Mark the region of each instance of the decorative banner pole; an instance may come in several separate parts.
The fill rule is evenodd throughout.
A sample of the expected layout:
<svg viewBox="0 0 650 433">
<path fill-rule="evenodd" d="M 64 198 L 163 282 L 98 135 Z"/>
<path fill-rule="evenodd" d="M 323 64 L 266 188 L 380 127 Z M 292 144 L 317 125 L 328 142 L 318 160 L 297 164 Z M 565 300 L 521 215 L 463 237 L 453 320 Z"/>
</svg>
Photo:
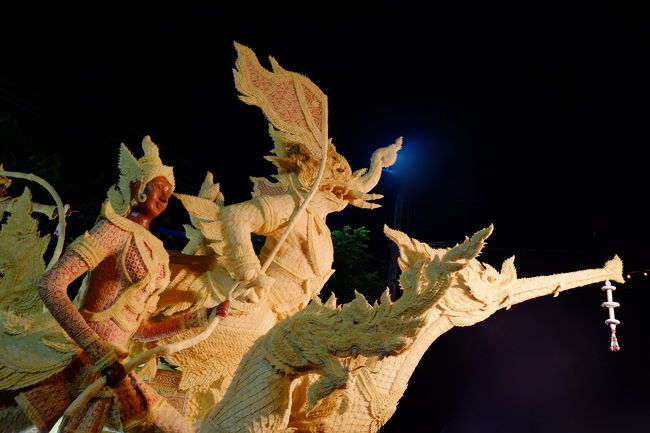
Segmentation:
<svg viewBox="0 0 650 433">
<path fill-rule="evenodd" d="M 611 330 L 610 347 L 611 352 L 618 352 L 620 348 L 616 335 L 616 328 L 621 322 L 615 318 L 614 308 L 621 306 L 619 303 L 613 301 L 613 291 L 616 290 L 616 287 L 612 285 L 608 279 L 605 284 L 601 289 L 602 291 L 606 291 L 607 301 L 602 303 L 601 306 L 608 309 L 609 317 L 604 323 L 609 326 Z"/>
</svg>

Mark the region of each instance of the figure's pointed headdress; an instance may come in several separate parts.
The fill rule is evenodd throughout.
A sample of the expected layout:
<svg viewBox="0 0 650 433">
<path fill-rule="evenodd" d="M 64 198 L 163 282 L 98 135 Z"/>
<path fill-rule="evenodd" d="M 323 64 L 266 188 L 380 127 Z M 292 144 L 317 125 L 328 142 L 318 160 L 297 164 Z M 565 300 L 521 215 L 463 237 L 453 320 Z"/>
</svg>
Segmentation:
<svg viewBox="0 0 650 433">
<path fill-rule="evenodd" d="M 131 184 L 140 181 L 140 185 L 138 190 L 136 196 L 139 197 L 147 183 L 153 179 L 160 176 L 164 177 L 174 188 L 175 184 L 172 167 L 164 165 L 160 159 L 158 147 L 152 142 L 149 136 L 145 136 L 142 142 L 142 146 L 144 154 L 140 159 L 136 159 L 126 146 L 122 143 L 120 147 L 120 151 L 118 167 L 120 171 L 119 182 L 108 190 L 108 199 L 116 212 L 121 215 L 128 213 L 131 203 Z"/>
<path fill-rule="evenodd" d="M 274 129 L 281 131 L 285 137 L 290 136 L 290 141 L 301 143 L 314 159 L 320 160 L 324 146 L 328 146 L 328 113 L 327 96 L 306 76 L 283 69 L 274 58 L 270 58 L 272 72 L 261 66 L 253 50 L 236 42 L 235 46 L 238 56 L 234 69 L 235 85 L 240 94 L 240 99 L 247 104 L 259 106 Z M 281 154 L 284 149 L 278 149 Z"/>
<path fill-rule="evenodd" d="M 277 178 L 281 184 L 272 184 L 268 182 L 256 180 L 255 190 L 259 191 L 276 190 L 291 183 L 291 176 L 295 174 L 298 188 L 308 191 L 316 178 L 321 158 L 326 154 L 329 169 L 325 169 L 324 183 L 331 181 L 330 173 L 336 173 L 338 177 L 349 177 L 352 172 L 347 161 L 343 156 L 337 153 L 328 136 L 328 110 L 327 97 L 318 86 L 305 76 L 282 68 L 274 58 L 270 56 L 271 72 L 263 67 L 252 50 L 240 44 L 234 43 L 238 56 L 234 71 L 236 89 L 240 92 L 240 99 L 246 103 L 260 107 L 270 123 L 269 131 L 274 143 L 273 155 L 265 157 L 280 169 Z M 342 184 L 346 183 L 347 179 L 340 179 Z"/>
</svg>

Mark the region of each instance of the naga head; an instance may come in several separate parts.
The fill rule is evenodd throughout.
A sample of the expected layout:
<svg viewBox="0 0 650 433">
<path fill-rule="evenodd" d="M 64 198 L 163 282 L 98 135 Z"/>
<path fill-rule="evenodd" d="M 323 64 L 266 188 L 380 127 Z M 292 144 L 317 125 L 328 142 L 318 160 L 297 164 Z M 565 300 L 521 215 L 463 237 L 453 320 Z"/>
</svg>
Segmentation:
<svg viewBox="0 0 650 433">
<path fill-rule="evenodd" d="M 317 331 L 328 337 L 322 339 L 326 344 L 328 352 L 337 357 L 375 356 L 384 357 L 398 354 L 405 349 L 416 332 L 423 324 L 422 320 L 418 317 L 396 317 L 389 314 L 390 300 L 383 299 L 384 306 L 371 305 L 362 294 L 355 292 L 356 296 L 353 301 L 342 305 L 336 305 L 336 297 L 332 294 L 326 303 L 322 304 L 317 297 L 299 314 L 307 316 L 318 316 L 322 331 Z"/>
<path fill-rule="evenodd" d="M 395 163 L 396 153 L 401 147 L 401 138 L 395 144 L 378 150 L 373 155 L 370 169 L 363 169 L 353 172 L 346 158 L 338 152 L 330 140 L 324 173 L 319 185 L 319 191 L 328 195 L 339 202 L 341 209 L 348 204 L 362 208 L 376 208 L 380 205 L 368 201 L 383 197 L 379 194 L 367 194 L 378 182 L 382 167 L 387 167 Z M 300 137 L 279 131 L 271 126 L 270 133 L 275 145 L 273 151 L 274 155 L 265 157 L 278 168 L 277 178 L 284 183 L 291 183 L 303 191 L 309 191 L 317 177 L 320 164 L 320 158 L 316 157 L 303 142 Z"/>
<path fill-rule="evenodd" d="M 336 356 L 343 357 L 361 355 L 367 356 L 376 355 L 380 357 L 396 355 L 407 349 L 420 329 L 435 315 L 439 313 L 438 304 L 445 301 L 455 291 L 462 288 L 466 269 L 478 263 L 476 259 L 492 231 L 492 226 L 479 231 L 459 245 L 445 250 L 436 250 L 425 244 L 409 237 L 405 233 L 385 227 L 385 234 L 398 245 L 400 253 L 398 264 L 402 272 L 400 278 L 401 296 L 395 301 L 391 300 L 388 291 L 383 294 L 380 302 L 370 306 L 363 295 L 356 293 L 356 298 L 351 302 L 340 306 L 336 306 L 336 299 L 332 296 L 322 308 L 317 298 L 299 314 L 310 314 L 317 311 L 325 318 L 323 327 L 330 335 L 325 339 L 329 352 Z"/>
</svg>

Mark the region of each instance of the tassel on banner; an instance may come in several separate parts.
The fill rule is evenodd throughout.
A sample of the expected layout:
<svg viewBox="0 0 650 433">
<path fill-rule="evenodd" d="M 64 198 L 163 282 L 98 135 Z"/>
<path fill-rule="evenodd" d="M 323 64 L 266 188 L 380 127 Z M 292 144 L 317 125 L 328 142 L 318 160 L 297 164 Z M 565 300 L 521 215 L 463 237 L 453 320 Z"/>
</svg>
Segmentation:
<svg viewBox="0 0 650 433">
<path fill-rule="evenodd" d="M 611 329 L 610 347 L 610 351 L 615 352 L 619 352 L 620 348 L 616 335 L 616 331 L 615 327 Z"/>
</svg>

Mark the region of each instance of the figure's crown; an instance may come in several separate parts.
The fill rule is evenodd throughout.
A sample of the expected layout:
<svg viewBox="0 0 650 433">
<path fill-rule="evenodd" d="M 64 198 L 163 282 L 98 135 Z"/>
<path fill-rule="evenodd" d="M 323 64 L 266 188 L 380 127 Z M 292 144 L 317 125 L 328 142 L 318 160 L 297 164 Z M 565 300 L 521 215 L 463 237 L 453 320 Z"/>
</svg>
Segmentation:
<svg viewBox="0 0 650 433">
<path fill-rule="evenodd" d="M 142 147 L 144 154 L 140 159 L 136 159 L 126 146 L 122 143 L 120 147 L 119 164 L 120 175 L 118 183 L 111 188 L 108 193 L 108 198 L 115 211 L 120 215 L 124 215 L 128 212 L 131 202 L 131 184 L 139 181 L 140 185 L 136 195 L 139 196 L 148 182 L 157 177 L 162 176 L 175 188 L 175 181 L 172 167 L 164 165 L 159 156 L 159 149 L 151 140 L 149 136 L 145 136 L 142 142 Z"/>
<path fill-rule="evenodd" d="M 142 142 L 142 147 L 145 154 L 136 162 L 140 167 L 142 184 L 145 185 L 154 178 L 161 176 L 167 179 L 174 189 L 175 187 L 175 181 L 172 167 L 163 164 L 159 156 L 159 148 L 151 141 L 150 136 L 146 135 Z"/>
</svg>

